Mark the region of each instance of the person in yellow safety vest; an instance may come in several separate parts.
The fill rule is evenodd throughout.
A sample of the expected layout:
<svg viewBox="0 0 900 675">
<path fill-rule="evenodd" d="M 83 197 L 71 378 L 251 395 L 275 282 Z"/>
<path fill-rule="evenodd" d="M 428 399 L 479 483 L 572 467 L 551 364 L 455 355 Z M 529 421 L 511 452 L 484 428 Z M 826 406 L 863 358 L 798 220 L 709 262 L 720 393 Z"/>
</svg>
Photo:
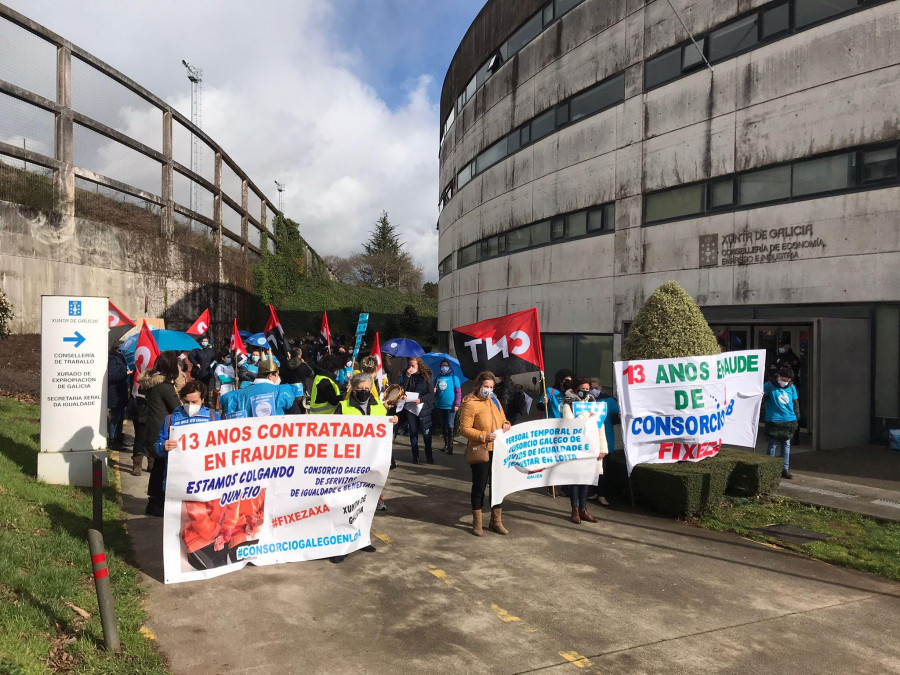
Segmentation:
<svg viewBox="0 0 900 675">
<path fill-rule="evenodd" d="M 332 354 L 323 356 L 319 364 L 315 369 L 315 376 L 310 393 L 310 401 L 309 414 L 335 414 L 342 399 L 340 388 L 335 380 L 335 373 L 345 364 L 342 356 Z"/>
<path fill-rule="evenodd" d="M 362 373 L 369 374 L 372 378 L 373 382 L 372 393 L 376 400 L 381 404 L 381 394 L 386 385 L 386 377 L 380 383 L 377 380 L 378 363 L 374 356 L 364 356 L 360 362 L 360 369 Z M 349 399 L 349 390 L 348 397 Z"/>
<path fill-rule="evenodd" d="M 348 398 L 340 403 L 335 412 L 338 414 L 349 415 L 388 416 L 388 410 L 376 397 L 373 387 L 373 380 L 371 375 L 367 373 L 358 373 L 350 379 L 350 394 Z M 382 495 L 380 495 L 375 509 L 383 511 L 387 509 Z M 330 561 L 334 563 L 342 563 L 346 556 L 333 556 Z M 378 549 L 370 545 L 360 549 L 366 552 L 374 552 Z M 395 415 L 390 417 L 391 424 L 396 424 L 399 418 Z"/>
</svg>

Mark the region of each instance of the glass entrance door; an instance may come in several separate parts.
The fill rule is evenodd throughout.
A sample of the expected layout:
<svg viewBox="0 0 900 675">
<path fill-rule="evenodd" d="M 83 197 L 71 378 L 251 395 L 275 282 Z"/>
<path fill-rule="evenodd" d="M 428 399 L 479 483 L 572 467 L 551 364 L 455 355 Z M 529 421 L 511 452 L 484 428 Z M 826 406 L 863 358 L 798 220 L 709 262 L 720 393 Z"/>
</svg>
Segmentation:
<svg viewBox="0 0 900 675">
<path fill-rule="evenodd" d="M 766 350 L 766 368 L 767 378 L 775 374 L 775 363 L 780 355 L 792 352 L 797 356 L 794 381 L 798 393 L 800 412 L 800 427 L 804 432 L 809 430 L 810 393 L 812 389 L 812 370 L 809 366 L 812 362 L 812 345 L 811 336 L 812 330 L 810 325 L 795 325 L 789 326 L 769 325 L 754 327 L 754 348 Z"/>
</svg>

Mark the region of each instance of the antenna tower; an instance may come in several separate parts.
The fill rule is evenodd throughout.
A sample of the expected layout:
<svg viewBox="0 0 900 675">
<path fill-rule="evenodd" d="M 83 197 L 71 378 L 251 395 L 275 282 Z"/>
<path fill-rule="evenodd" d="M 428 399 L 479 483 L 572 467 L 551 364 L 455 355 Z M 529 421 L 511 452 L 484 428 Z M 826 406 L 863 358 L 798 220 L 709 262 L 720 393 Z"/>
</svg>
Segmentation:
<svg viewBox="0 0 900 675">
<path fill-rule="evenodd" d="M 279 212 L 283 213 L 283 193 L 285 189 L 286 185 L 285 183 L 279 183 L 276 179 L 275 183 L 279 194 Z"/>
<path fill-rule="evenodd" d="M 191 83 L 191 121 L 198 130 L 201 126 L 202 112 L 202 85 L 203 73 L 201 69 L 191 65 L 185 60 L 181 61 L 186 69 L 188 78 Z M 202 167 L 201 140 L 198 135 L 191 132 L 191 170 L 196 174 L 200 175 Z M 199 212 L 203 195 L 198 184 L 195 181 L 192 185 L 190 210 Z"/>
</svg>

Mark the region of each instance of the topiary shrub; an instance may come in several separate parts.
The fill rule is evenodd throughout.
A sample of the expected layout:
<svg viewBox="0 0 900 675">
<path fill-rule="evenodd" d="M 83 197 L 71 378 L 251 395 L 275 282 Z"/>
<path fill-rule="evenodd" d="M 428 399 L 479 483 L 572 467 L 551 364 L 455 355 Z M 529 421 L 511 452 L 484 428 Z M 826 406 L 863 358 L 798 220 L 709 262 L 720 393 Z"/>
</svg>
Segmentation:
<svg viewBox="0 0 900 675">
<path fill-rule="evenodd" d="M 660 513 L 674 517 L 697 514 L 719 505 L 724 496 L 735 461 L 726 457 L 716 456 L 698 463 L 682 462 L 667 464 L 640 464 L 633 469 L 631 477 L 635 498 Z"/>
<path fill-rule="evenodd" d="M 674 281 L 668 281 L 660 286 L 646 301 L 638 313 L 623 344 L 621 355 L 623 360 L 661 359 L 717 354 L 721 351 L 715 336 L 692 297 Z"/>
<path fill-rule="evenodd" d="M 724 448 L 719 452 L 719 456 L 725 456 L 734 462 L 735 466 L 730 475 L 727 488 L 727 494 L 738 496 L 753 496 L 761 494 L 771 494 L 776 491 L 780 483 L 783 464 L 783 458 L 755 454 L 751 451 L 742 450 L 734 448 Z"/>
</svg>

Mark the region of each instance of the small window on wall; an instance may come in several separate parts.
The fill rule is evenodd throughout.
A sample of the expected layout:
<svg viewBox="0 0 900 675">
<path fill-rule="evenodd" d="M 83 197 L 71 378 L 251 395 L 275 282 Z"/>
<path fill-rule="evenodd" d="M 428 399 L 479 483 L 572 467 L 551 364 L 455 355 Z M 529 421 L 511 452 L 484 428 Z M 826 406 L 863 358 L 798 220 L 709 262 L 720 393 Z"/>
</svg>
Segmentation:
<svg viewBox="0 0 900 675">
<path fill-rule="evenodd" d="M 681 49 L 678 48 L 656 57 L 645 62 L 645 87 L 650 88 L 677 78 L 681 75 Z"/>
<path fill-rule="evenodd" d="M 613 337 L 609 335 L 581 335 L 575 334 L 575 369 L 577 374 L 590 378 L 597 377 L 606 391 L 611 392 L 613 388 Z"/>
<path fill-rule="evenodd" d="M 710 208 L 714 209 L 728 207 L 734 205 L 734 181 L 731 177 L 719 180 L 715 180 L 710 183 L 710 190 L 709 198 Z"/>
<path fill-rule="evenodd" d="M 555 0 L 555 11 L 556 17 L 561 17 L 582 2 L 584 0 Z"/>
<path fill-rule="evenodd" d="M 552 133 L 555 128 L 555 109 L 550 109 L 532 121 L 530 127 L 531 132 L 530 137 L 534 142 Z M 523 144 L 525 143 L 523 138 Z"/>
<path fill-rule="evenodd" d="M 871 182 L 894 178 L 898 177 L 898 167 L 897 148 L 887 148 L 862 153 L 862 182 Z"/>
<path fill-rule="evenodd" d="M 717 60 L 727 58 L 732 55 L 752 47 L 757 43 L 758 27 L 758 15 L 754 14 L 717 30 L 711 33 L 709 39 L 709 60 L 713 62 Z"/>
<path fill-rule="evenodd" d="M 706 185 L 700 184 L 648 195 L 645 200 L 645 222 L 653 222 L 702 213 L 705 209 L 705 201 Z"/>
<path fill-rule="evenodd" d="M 792 190 L 793 196 L 800 196 L 843 189 L 851 186 L 855 181 L 855 152 L 794 163 Z"/>
<path fill-rule="evenodd" d="M 587 212 L 583 211 L 566 216 L 566 232 L 565 236 L 569 238 L 578 237 L 586 234 Z"/>
<path fill-rule="evenodd" d="M 524 249 L 530 246 L 530 227 L 526 227 L 510 231 L 506 235 L 507 252 L 512 252 Z"/>
<path fill-rule="evenodd" d="M 780 34 L 790 31 L 790 6 L 786 3 L 781 5 L 767 10 L 762 13 L 762 19 L 761 36 L 764 40 Z"/>
<path fill-rule="evenodd" d="M 787 165 L 742 175 L 738 177 L 739 204 L 745 205 L 778 200 L 790 197 L 791 193 L 791 166 Z"/>
<path fill-rule="evenodd" d="M 682 71 L 686 72 L 696 67 L 704 65 L 703 51 L 705 48 L 705 38 L 696 39 L 696 45 L 692 43 L 684 46 L 682 60 Z"/>
<path fill-rule="evenodd" d="M 537 246 L 551 242 L 551 222 L 547 220 L 535 224 L 530 227 L 531 233 L 531 246 Z"/>
<path fill-rule="evenodd" d="M 563 239 L 566 235 L 565 218 L 556 218 L 552 220 L 551 232 L 551 236 L 553 240 Z"/>
<path fill-rule="evenodd" d="M 463 267 L 474 263 L 477 261 L 478 249 L 478 244 L 474 244 L 465 247 L 458 252 L 458 267 Z"/>
<path fill-rule="evenodd" d="M 797 29 L 829 18 L 840 13 L 856 8 L 860 0 L 795 0 L 795 25 Z"/>
</svg>

